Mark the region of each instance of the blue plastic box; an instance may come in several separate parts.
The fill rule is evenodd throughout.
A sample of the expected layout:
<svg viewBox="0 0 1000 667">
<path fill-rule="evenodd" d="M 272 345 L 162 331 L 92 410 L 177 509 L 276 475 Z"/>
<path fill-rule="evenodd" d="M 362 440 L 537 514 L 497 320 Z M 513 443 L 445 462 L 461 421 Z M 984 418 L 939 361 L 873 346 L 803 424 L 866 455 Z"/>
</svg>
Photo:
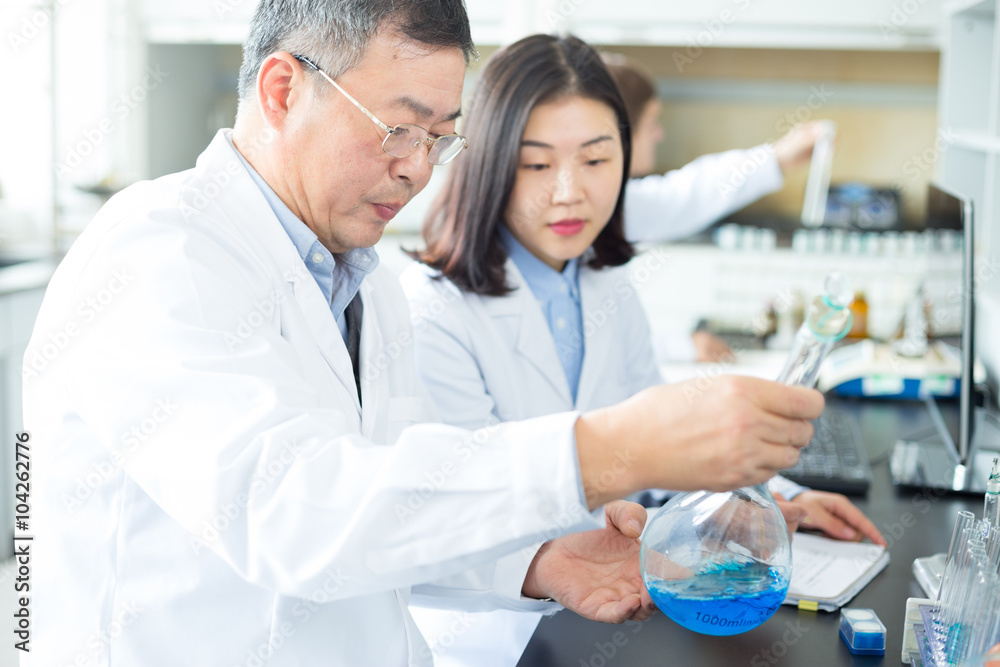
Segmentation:
<svg viewBox="0 0 1000 667">
<path fill-rule="evenodd" d="M 872 609 L 850 608 L 841 609 L 840 635 L 853 655 L 885 655 L 886 628 Z"/>
</svg>

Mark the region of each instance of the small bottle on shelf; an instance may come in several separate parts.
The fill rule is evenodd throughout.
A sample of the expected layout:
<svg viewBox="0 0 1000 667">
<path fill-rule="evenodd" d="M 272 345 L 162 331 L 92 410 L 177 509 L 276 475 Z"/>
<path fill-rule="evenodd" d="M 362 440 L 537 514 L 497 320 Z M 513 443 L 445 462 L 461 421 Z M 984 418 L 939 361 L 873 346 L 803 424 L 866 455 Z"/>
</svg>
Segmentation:
<svg viewBox="0 0 1000 667">
<path fill-rule="evenodd" d="M 854 296 L 854 299 L 850 307 L 853 319 L 851 328 L 845 338 L 852 339 L 863 339 L 867 337 L 867 327 L 868 305 L 863 291 L 857 291 Z"/>
</svg>

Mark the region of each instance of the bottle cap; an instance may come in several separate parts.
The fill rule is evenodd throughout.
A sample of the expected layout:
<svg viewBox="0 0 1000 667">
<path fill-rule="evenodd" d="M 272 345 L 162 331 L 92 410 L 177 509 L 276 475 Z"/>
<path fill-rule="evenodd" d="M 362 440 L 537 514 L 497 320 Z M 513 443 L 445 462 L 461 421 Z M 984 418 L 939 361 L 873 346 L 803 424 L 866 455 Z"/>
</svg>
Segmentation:
<svg viewBox="0 0 1000 667">
<path fill-rule="evenodd" d="M 886 628 L 872 609 L 843 608 L 841 612 L 840 629 L 840 636 L 847 645 L 851 653 L 858 655 L 885 655 Z"/>
</svg>

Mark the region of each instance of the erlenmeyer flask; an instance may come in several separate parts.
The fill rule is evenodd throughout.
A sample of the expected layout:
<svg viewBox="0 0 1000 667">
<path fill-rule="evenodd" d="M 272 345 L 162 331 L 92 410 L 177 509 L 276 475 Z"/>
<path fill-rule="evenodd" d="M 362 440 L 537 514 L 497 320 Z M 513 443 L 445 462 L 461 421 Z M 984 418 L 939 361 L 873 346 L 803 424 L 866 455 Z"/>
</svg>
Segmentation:
<svg viewBox="0 0 1000 667">
<path fill-rule="evenodd" d="M 700 491 L 677 494 L 657 512 L 643 533 L 639 563 L 645 584 L 656 605 L 675 622 L 696 632 L 713 635 L 733 635 L 758 627 L 774 613 L 786 596 L 791 574 L 791 549 L 787 526 L 775 501 L 763 483 L 722 493 Z M 811 386 L 815 383 L 821 363 L 834 344 L 850 330 L 852 291 L 843 276 L 834 273 L 827 276 L 823 292 L 812 301 L 785 365 L 777 380 L 786 384 Z"/>
</svg>

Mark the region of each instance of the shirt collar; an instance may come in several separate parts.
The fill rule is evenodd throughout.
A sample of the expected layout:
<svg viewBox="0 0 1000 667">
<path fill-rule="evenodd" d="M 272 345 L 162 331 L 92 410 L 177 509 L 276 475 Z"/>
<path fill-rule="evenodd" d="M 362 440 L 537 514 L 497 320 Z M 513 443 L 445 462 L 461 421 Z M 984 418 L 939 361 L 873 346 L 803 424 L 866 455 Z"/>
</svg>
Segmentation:
<svg viewBox="0 0 1000 667">
<path fill-rule="evenodd" d="M 293 213 L 234 145 L 231 133 L 226 133 L 227 140 L 247 170 L 252 179 L 262 193 L 274 213 L 296 248 L 300 256 L 308 267 L 312 267 L 311 256 L 317 252 L 322 253 L 332 268 L 334 256 L 319 242 L 316 234 L 300 219 Z M 336 259 L 367 274 L 374 270 L 378 264 L 378 255 L 372 248 L 358 248 L 336 255 Z"/>
<path fill-rule="evenodd" d="M 557 271 L 535 256 L 516 239 L 506 226 L 501 224 L 498 228 L 501 240 L 509 256 L 525 280 L 536 299 L 546 301 L 565 295 L 567 290 L 574 300 L 579 300 L 578 270 L 579 266 L 579 258 L 573 258 L 567 262 L 562 272 Z"/>
</svg>

